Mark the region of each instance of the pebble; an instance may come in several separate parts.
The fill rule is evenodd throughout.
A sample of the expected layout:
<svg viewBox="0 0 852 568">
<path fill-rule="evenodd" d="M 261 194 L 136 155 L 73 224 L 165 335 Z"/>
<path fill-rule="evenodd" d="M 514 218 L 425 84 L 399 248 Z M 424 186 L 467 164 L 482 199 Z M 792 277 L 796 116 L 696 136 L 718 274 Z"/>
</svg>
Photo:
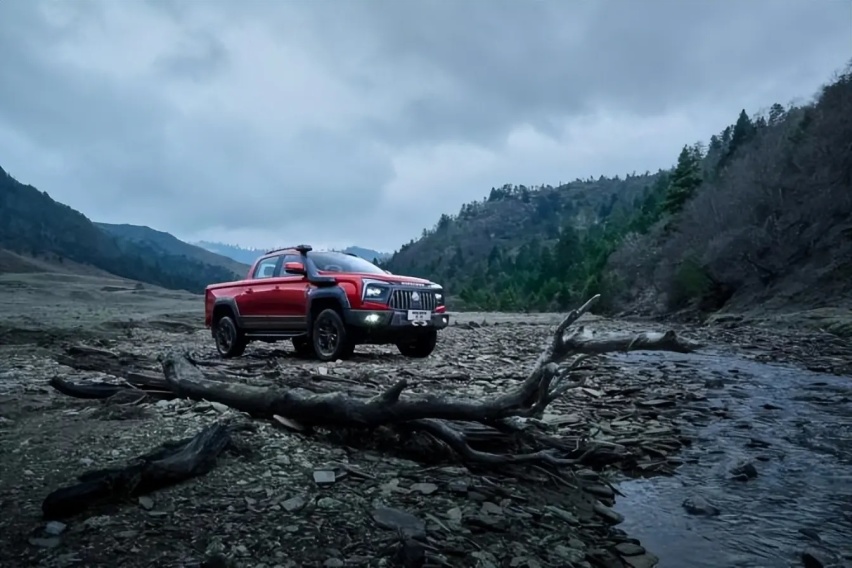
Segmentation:
<svg viewBox="0 0 852 568">
<path fill-rule="evenodd" d="M 67 525 L 61 522 L 57 521 L 52 521 L 47 523 L 45 527 L 45 533 L 51 536 L 58 536 L 63 533 L 67 529 Z"/>
</svg>

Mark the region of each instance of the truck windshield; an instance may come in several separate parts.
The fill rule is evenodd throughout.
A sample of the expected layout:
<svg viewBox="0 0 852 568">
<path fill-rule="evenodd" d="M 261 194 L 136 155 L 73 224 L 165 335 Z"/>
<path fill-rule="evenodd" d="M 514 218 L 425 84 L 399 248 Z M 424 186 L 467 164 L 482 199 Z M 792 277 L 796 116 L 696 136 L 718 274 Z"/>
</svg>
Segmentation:
<svg viewBox="0 0 852 568">
<path fill-rule="evenodd" d="M 312 251 L 308 253 L 309 259 L 313 262 L 319 271 L 338 272 L 349 272 L 379 274 L 385 274 L 384 270 L 369 262 L 359 257 L 349 255 L 344 253 L 332 252 L 318 252 Z"/>
</svg>

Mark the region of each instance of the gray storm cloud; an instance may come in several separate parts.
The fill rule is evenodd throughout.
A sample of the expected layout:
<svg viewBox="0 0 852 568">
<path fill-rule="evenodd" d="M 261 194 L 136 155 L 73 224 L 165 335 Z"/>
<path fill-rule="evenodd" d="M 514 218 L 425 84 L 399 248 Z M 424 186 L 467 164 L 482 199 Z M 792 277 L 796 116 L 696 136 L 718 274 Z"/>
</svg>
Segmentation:
<svg viewBox="0 0 852 568">
<path fill-rule="evenodd" d="M 472 1 L 288 3 L 250 0 L 244 2 L 90 1 L 5 0 L 0 6 L 0 164 L 24 182 L 32 184 L 99 221 L 147 224 L 186 238 L 202 237 L 261 246 L 271 242 L 308 241 L 331 246 L 354 244 L 392 250 L 446 213 L 504 183 L 541 183 L 669 166 L 682 144 L 706 138 L 733 120 L 741 107 L 750 111 L 810 94 L 852 56 L 852 3 L 797 0 L 755 0 L 739 3 L 652 1 L 561 2 Z"/>
</svg>

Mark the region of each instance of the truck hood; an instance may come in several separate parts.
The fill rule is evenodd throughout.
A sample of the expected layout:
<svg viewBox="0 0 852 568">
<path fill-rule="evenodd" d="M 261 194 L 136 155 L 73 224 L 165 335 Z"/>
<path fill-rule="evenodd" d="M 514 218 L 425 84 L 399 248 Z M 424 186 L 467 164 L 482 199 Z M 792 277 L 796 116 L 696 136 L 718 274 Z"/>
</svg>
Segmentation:
<svg viewBox="0 0 852 568">
<path fill-rule="evenodd" d="M 432 282 L 421 278 L 391 274 L 357 273 L 344 273 L 348 276 L 354 276 L 372 280 L 386 282 L 390 284 L 402 284 L 427 286 L 436 285 Z M 322 276 L 340 276 L 342 273 L 334 272 L 319 271 Z"/>
</svg>

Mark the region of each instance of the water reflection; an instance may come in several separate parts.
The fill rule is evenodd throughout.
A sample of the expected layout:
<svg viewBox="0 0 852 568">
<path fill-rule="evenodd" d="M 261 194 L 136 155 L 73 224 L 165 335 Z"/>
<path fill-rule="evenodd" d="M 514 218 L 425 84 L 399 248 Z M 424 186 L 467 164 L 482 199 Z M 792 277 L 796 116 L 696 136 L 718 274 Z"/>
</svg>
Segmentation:
<svg viewBox="0 0 852 568">
<path fill-rule="evenodd" d="M 763 568 L 801 566 L 801 553 L 807 546 L 818 546 L 841 556 L 839 565 L 852 567 L 852 379 L 819 374 L 715 354 L 682 356 L 666 354 L 630 353 L 630 362 L 659 363 L 661 359 L 689 362 L 717 388 L 709 390 L 709 400 L 697 403 L 683 429 L 698 439 L 682 456 L 686 462 L 675 477 L 624 481 L 618 486 L 624 494 L 615 508 L 627 518 L 620 527 L 642 541 L 643 545 L 661 558 L 659 568 Z M 687 514 L 681 504 L 687 497 L 703 497 L 721 510 L 719 516 L 696 516 Z M 752 461 L 760 475 L 746 482 L 733 480 L 729 472 L 741 460 Z M 728 417 L 718 421 L 708 410 L 723 411 Z"/>
</svg>

